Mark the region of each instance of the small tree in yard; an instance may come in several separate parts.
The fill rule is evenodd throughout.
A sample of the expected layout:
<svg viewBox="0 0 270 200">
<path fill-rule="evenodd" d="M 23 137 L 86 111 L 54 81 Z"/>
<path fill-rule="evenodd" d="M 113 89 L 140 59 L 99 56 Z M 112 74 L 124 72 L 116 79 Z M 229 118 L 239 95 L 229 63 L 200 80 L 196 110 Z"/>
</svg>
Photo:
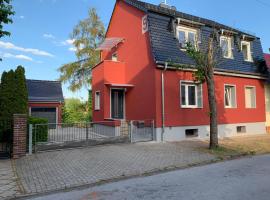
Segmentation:
<svg viewBox="0 0 270 200">
<path fill-rule="evenodd" d="M 0 90 L 0 140 L 2 139 L 4 135 L 4 139 L 9 139 L 12 135 L 12 126 L 11 126 L 13 119 L 13 114 L 26 114 L 27 112 L 27 107 L 28 97 L 26 85 L 25 72 L 23 67 L 19 66 L 15 71 L 11 70 L 8 72 L 3 72 L 1 79 Z"/>
<path fill-rule="evenodd" d="M 208 94 L 209 114 L 210 120 L 210 140 L 209 149 L 218 148 L 218 133 L 217 112 L 217 108 L 215 90 L 214 74 L 214 70 L 221 62 L 220 52 L 218 35 L 215 29 L 210 35 L 208 41 L 208 47 L 205 49 L 198 49 L 193 45 L 191 43 L 187 43 L 187 53 L 195 62 L 195 66 L 196 70 L 193 73 L 195 80 L 202 83 L 206 82 L 207 86 Z"/>
</svg>

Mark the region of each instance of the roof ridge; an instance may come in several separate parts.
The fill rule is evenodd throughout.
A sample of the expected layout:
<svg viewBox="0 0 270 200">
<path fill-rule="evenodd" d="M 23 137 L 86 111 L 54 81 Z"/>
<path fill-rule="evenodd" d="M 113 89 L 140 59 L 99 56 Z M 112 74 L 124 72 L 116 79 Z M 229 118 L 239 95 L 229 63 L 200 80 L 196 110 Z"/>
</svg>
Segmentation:
<svg viewBox="0 0 270 200">
<path fill-rule="evenodd" d="M 208 24 L 210 26 L 216 26 L 223 27 L 223 29 L 227 29 L 251 36 L 256 37 L 257 37 L 256 34 L 252 33 L 249 33 L 249 31 L 244 31 L 239 29 L 241 28 L 232 27 L 234 26 L 224 24 L 219 22 L 215 20 L 202 17 L 187 13 L 180 11 L 176 8 L 176 10 L 172 10 L 168 8 L 162 7 L 159 6 L 154 4 L 139 0 L 126 0 L 124 1 L 136 7 L 135 3 L 136 5 L 137 3 L 137 8 L 142 7 L 147 10 L 150 11 L 166 15 L 170 16 L 174 15 L 173 16 L 177 17 L 177 15 L 182 15 L 181 17 L 185 18 L 186 17 L 194 18 L 194 21 L 196 21 L 200 22 L 204 24 Z M 157 10 L 160 9 L 162 10 Z M 163 13 L 166 12 L 168 13 Z"/>
<path fill-rule="evenodd" d="M 45 80 L 31 79 L 26 79 L 27 81 L 38 82 L 48 82 L 61 83 L 61 81 L 53 80 Z"/>
</svg>

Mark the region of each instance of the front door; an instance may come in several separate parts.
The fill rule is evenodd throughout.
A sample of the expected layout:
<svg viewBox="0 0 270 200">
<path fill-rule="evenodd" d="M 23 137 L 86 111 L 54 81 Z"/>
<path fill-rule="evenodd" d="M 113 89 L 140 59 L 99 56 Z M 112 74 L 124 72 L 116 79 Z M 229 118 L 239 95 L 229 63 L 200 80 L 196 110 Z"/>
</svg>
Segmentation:
<svg viewBox="0 0 270 200">
<path fill-rule="evenodd" d="M 124 90 L 122 89 L 111 89 L 111 118 L 116 119 L 124 119 Z"/>
</svg>

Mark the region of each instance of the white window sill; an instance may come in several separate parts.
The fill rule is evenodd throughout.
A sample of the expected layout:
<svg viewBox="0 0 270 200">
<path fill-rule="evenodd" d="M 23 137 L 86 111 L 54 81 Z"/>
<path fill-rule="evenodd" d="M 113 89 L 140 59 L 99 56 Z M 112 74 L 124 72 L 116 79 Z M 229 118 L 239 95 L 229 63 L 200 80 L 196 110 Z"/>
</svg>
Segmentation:
<svg viewBox="0 0 270 200">
<path fill-rule="evenodd" d="M 194 106 L 181 106 L 181 108 L 186 109 L 202 109 L 202 107 Z"/>
<path fill-rule="evenodd" d="M 226 109 L 236 109 L 238 107 L 233 107 L 225 106 Z"/>
</svg>

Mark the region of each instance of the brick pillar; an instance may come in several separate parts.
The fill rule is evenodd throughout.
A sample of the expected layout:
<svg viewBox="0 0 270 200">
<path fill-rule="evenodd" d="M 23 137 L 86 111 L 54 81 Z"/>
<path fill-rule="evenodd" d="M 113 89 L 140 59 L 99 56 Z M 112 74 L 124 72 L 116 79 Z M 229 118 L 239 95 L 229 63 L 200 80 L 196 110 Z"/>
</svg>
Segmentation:
<svg viewBox="0 0 270 200">
<path fill-rule="evenodd" d="M 16 159 L 26 155 L 26 148 L 27 142 L 26 144 L 27 136 L 27 115 L 23 114 L 14 114 L 13 118 L 14 122 L 13 129 L 13 158 Z"/>
</svg>

